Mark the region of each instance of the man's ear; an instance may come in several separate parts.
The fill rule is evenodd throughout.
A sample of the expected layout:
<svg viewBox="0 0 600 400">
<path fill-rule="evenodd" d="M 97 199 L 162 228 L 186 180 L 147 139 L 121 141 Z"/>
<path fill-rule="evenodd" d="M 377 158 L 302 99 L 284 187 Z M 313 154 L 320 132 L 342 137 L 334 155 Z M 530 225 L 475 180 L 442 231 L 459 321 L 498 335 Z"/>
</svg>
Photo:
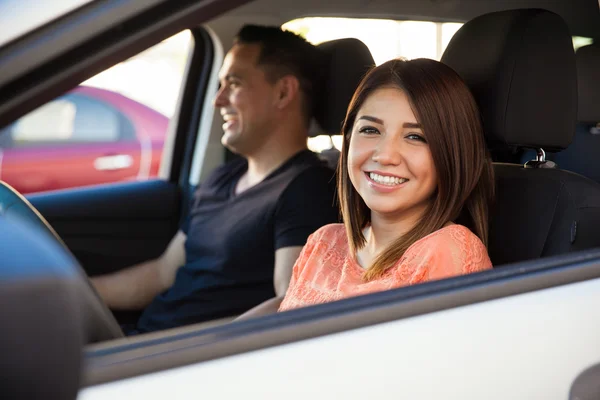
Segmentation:
<svg viewBox="0 0 600 400">
<path fill-rule="evenodd" d="M 292 75 L 286 75 L 279 79 L 276 85 L 276 99 L 275 99 L 277 108 L 282 109 L 286 107 L 298 97 L 300 88 L 298 79 Z"/>
</svg>

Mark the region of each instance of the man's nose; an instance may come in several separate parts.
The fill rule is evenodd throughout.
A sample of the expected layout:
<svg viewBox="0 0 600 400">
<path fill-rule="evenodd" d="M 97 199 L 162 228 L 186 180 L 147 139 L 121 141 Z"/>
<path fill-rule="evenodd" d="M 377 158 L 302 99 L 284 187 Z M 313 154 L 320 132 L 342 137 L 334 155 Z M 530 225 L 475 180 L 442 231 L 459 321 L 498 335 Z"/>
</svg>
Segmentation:
<svg viewBox="0 0 600 400">
<path fill-rule="evenodd" d="M 213 101 L 213 105 L 216 107 L 224 107 L 228 105 L 228 97 L 226 92 L 226 88 L 225 86 L 221 86 L 218 91 Z"/>
</svg>

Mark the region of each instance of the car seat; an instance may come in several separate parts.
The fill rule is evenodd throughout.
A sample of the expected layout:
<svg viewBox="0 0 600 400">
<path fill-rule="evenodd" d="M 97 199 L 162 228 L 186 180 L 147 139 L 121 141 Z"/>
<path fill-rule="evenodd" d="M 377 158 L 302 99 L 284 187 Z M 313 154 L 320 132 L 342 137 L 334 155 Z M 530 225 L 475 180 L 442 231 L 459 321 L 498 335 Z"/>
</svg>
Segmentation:
<svg viewBox="0 0 600 400">
<path fill-rule="evenodd" d="M 580 174 L 600 183 L 600 165 L 597 161 L 600 153 L 600 45 L 595 44 L 580 48 L 576 53 L 578 92 L 578 122 L 573 141 L 568 148 L 555 154 L 550 154 L 546 157 L 555 162 L 559 168 Z M 523 164 L 535 157 L 535 152 L 529 151 L 524 153 L 522 160 Z"/>
<path fill-rule="evenodd" d="M 374 60 L 367 46 L 358 39 L 350 38 L 345 38 L 322 43 L 318 46 L 324 53 L 329 67 L 325 79 L 325 85 L 322 98 L 317 109 L 315 117 L 321 130 L 317 130 L 318 134 L 337 135 L 341 133 L 342 123 L 345 118 L 347 109 L 354 93 L 358 85 L 369 69 L 374 66 Z M 329 166 L 336 169 L 340 152 L 333 147 L 322 152 L 321 157 L 326 160 Z"/>
<path fill-rule="evenodd" d="M 494 266 L 581 250 L 600 246 L 600 185 L 580 175 L 558 169 L 543 157 L 544 151 L 557 151 L 567 148 L 572 140 L 577 118 L 577 73 L 571 35 L 564 20 L 556 14 L 542 9 L 520 9 L 487 14 L 469 21 L 459 29 L 450 42 L 441 60 L 459 73 L 470 88 L 480 108 L 487 142 L 491 151 L 513 148 L 522 149 L 535 148 L 540 158 L 526 165 L 502 163 L 494 163 L 496 182 L 496 200 L 491 215 L 489 254 Z"/>
</svg>

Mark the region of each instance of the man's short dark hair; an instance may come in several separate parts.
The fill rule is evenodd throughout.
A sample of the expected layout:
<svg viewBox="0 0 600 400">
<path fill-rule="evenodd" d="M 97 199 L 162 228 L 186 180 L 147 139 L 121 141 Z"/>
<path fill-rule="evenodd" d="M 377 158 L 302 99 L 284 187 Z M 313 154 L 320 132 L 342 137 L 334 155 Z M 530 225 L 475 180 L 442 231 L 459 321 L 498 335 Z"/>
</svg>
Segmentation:
<svg viewBox="0 0 600 400">
<path fill-rule="evenodd" d="M 278 27 L 272 26 L 244 25 L 235 37 L 234 44 L 258 44 L 262 47 L 258 60 L 258 64 L 264 67 L 267 79 L 273 82 L 286 75 L 293 75 L 298 79 L 303 96 L 303 110 L 308 122 L 314 114 L 319 92 L 323 88 L 324 56 L 320 50 L 300 36 L 290 31 L 285 31 Z"/>
</svg>

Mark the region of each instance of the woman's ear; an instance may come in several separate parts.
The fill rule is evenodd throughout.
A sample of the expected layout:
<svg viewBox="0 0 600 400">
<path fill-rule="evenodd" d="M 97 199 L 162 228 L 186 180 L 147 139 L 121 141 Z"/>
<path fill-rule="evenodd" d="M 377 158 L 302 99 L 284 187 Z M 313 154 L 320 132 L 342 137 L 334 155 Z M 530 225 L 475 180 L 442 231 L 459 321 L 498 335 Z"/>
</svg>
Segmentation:
<svg viewBox="0 0 600 400">
<path fill-rule="evenodd" d="M 298 97 L 300 88 L 298 79 L 294 76 L 290 75 L 283 76 L 285 77 L 280 78 L 276 85 L 276 97 L 275 101 L 278 109 L 282 109 L 286 107 Z"/>
</svg>

